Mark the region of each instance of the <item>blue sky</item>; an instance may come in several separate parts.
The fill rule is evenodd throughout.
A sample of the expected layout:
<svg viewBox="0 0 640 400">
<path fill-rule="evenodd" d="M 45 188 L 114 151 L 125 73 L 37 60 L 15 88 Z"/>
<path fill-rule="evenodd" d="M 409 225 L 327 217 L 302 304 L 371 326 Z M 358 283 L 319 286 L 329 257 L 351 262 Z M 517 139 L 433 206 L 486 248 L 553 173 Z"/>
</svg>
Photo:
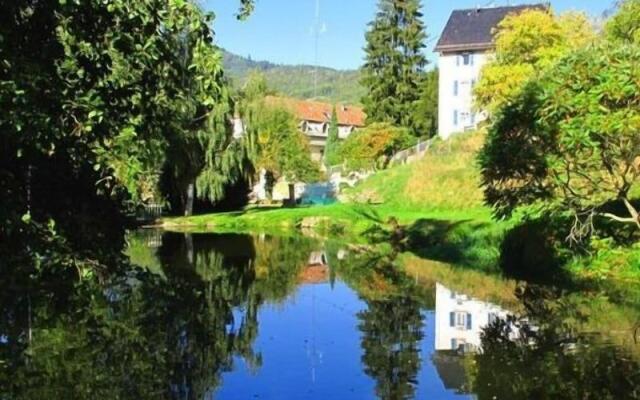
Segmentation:
<svg viewBox="0 0 640 400">
<path fill-rule="evenodd" d="M 313 64 L 315 59 L 313 27 L 316 13 L 316 0 L 256 0 L 256 11 L 247 21 L 237 21 L 235 17 L 239 0 L 201 0 L 206 10 L 215 12 L 217 18 L 214 24 L 217 43 L 231 52 L 245 56 L 249 55 L 255 60 L 265 60 L 286 64 Z M 320 0 L 320 29 L 318 59 L 320 65 L 342 69 L 356 68 L 362 65 L 365 27 L 375 14 L 377 0 Z M 425 52 L 430 59 L 434 59 L 432 49 L 452 10 L 458 8 L 468 8 L 490 3 L 486 0 L 423 0 L 424 17 L 430 41 Z M 584 11 L 594 16 L 599 16 L 612 5 L 613 0 L 551 0 L 552 6 L 556 11 L 577 10 Z M 519 1 L 511 0 L 511 4 L 527 4 L 535 1 Z M 507 0 L 492 1 L 496 5 L 507 5 Z"/>
</svg>

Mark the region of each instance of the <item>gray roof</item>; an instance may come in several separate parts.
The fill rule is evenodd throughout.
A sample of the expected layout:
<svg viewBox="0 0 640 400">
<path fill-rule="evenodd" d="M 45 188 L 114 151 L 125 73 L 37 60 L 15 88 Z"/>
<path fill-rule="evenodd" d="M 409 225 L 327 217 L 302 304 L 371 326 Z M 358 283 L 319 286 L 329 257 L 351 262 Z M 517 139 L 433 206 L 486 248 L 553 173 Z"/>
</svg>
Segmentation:
<svg viewBox="0 0 640 400">
<path fill-rule="evenodd" d="M 435 48 L 435 51 L 443 52 L 452 51 L 477 50 L 486 50 L 493 48 L 493 31 L 506 16 L 511 13 L 517 13 L 529 9 L 535 9 L 546 10 L 550 7 L 546 4 L 536 4 L 534 5 L 527 5 L 489 8 L 477 8 L 453 11 Z"/>
</svg>

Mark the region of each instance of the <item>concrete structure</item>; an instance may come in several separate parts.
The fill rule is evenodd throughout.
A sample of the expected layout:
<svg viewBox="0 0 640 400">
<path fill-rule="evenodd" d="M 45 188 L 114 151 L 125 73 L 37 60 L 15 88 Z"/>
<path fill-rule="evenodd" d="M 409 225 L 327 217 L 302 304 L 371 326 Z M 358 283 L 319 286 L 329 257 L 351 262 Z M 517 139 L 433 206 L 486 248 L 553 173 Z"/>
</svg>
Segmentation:
<svg viewBox="0 0 640 400">
<path fill-rule="evenodd" d="M 482 67 L 490 60 L 494 52 L 494 32 L 498 25 L 507 15 L 524 11 L 530 9 L 547 9 L 548 5 L 525 5 L 519 6 L 484 8 L 478 8 L 453 11 L 435 48 L 439 55 L 438 65 L 439 69 L 439 136 L 445 139 L 456 133 L 474 129 L 487 117 L 485 112 L 474 108 L 473 90 L 475 85 L 479 80 Z"/>
</svg>

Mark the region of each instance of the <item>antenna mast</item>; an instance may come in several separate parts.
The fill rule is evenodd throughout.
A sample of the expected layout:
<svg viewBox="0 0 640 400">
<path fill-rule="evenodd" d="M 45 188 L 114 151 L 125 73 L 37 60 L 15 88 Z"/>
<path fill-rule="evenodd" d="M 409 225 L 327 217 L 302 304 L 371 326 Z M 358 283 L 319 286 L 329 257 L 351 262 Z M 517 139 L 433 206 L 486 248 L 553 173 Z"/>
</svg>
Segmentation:
<svg viewBox="0 0 640 400">
<path fill-rule="evenodd" d="M 319 54 L 319 47 L 320 23 L 320 0 L 316 0 L 315 10 L 314 33 L 315 37 L 314 54 L 314 98 L 317 98 L 318 94 L 317 92 L 318 80 L 318 72 Z"/>
</svg>

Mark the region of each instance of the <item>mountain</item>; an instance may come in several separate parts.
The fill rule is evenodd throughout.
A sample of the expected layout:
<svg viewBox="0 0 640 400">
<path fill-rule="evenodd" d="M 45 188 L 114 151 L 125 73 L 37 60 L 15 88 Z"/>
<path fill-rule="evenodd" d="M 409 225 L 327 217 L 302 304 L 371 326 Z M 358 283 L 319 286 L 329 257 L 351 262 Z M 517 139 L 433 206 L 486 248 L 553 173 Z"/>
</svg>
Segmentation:
<svg viewBox="0 0 640 400">
<path fill-rule="evenodd" d="M 360 74 L 358 70 L 339 70 L 323 67 L 317 67 L 317 96 L 314 96 L 314 75 L 315 67 L 307 65 L 280 65 L 265 61 L 256 61 L 223 50 L 223 61 L 226 73 L 231 79 L 234 85 L 241 86 L 245 81 L 249 73 L 253 70 L 260 70 L 265 76 L 270 88 L 284 95 L 296 98 L 305 99 L 314 98 L 331 102 L 341 102 L 349 104 L 358 104 L 364 93 L 364 88 L 359 84 Z"/>
</svg>

